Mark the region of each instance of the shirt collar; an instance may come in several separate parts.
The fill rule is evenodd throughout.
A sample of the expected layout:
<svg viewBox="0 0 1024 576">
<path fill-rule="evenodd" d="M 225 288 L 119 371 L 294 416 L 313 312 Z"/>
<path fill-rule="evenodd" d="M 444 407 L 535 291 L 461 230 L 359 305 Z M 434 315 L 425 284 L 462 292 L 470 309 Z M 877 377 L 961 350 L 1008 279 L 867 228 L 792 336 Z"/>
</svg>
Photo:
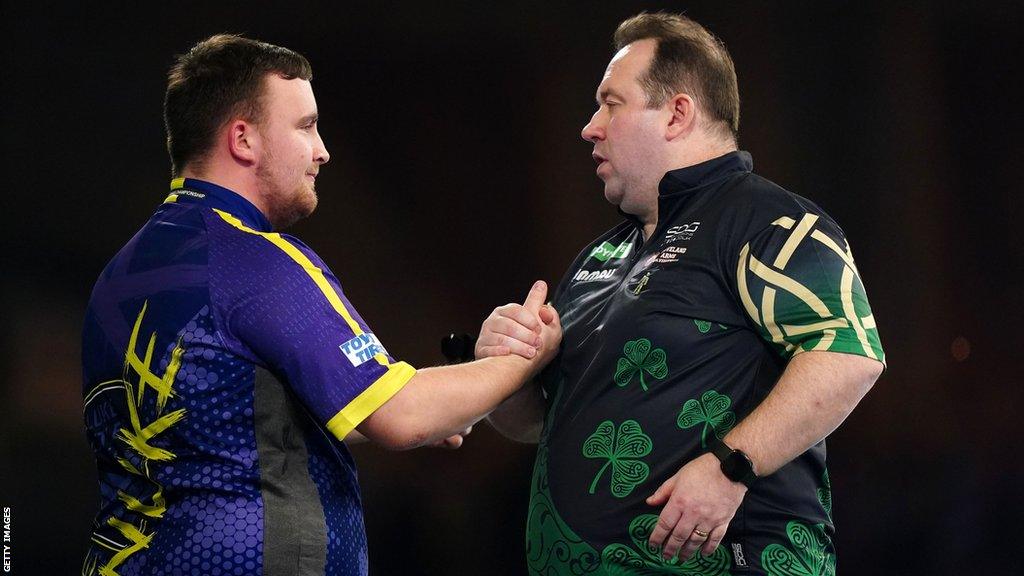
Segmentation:
<svg viewBox="0 0 1024 576">
<path fill-rule="evenodd" d="M 738 172 L 751 172 L 753 167 L 752 156 L 746 151 L 734 151 L 701 163 L 667 172 L 659 184 L 659 198 L 673 197 L 677 195 L 684 196 L 698 188 Z"/>
<path fill-rule="evenodd" d="M 245 198 L 229 189 L 207 181 L 190 178 L 176 178 L 171 181 L 170 194 L 164 202 L 185 203 L 198 203 L 227 212 L 238 218 L 247 226 L 257 231 L 266 232 L 272 231 L 272 227 L 269 221 L 259 209 Z"/>
</svg>

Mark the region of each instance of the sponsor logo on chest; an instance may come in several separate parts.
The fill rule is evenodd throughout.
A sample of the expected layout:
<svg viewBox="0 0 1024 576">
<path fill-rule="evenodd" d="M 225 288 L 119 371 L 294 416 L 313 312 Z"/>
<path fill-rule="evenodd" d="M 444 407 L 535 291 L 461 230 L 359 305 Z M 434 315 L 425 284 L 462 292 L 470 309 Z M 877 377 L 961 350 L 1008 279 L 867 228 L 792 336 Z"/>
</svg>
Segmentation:
<svg viewBox="0 0 1024 576">
<path fill-rule="evenodd" d="M 606 262 L 610 259 L 618 259 L 625 258 L 629 254 L 633 244 L 627 240 L 616 246 L 608 242 L 603 242 L 601 245 L 594 247 L 589 256 L 596 259 L 601 262 Z"/>
<path fill-rule="evenodd" d="M 666 232 L 664 238 L 664 243 L 667 244 L 683 240 L 690 240 L 695 234 L 697 232 L 701 222 L 697 221 L 686 224 L 670 227 Z"/>
<path fill-rule="evenodd" d="M 581 268 L 573 277 L 573 282 L 585 282 L 609 279 L 613 277 L 616 271 L 613 269 L 590 271 Z"/>
<path fill-rule="evenodd" d="M 671 264 L 677 262 L 681 256 L 687 252 L 687 247 L 678 245 L 678 243 L 692 239 L 700 227 L 701 222 L 697 221 L 686 224 L 680 225 L 670 227 L 666 232 L 661 243 L 662 248 L 648 259 L 647 264 Z"/>
<path fill-rule="evenodd" d="M 372 358 L 377 354 L 387 354 L 387 352 L 373 333 L 364 333 L 354 337 L 340 345 L 339 348 L 353 366 L 359 366 Z"/>
</svg>

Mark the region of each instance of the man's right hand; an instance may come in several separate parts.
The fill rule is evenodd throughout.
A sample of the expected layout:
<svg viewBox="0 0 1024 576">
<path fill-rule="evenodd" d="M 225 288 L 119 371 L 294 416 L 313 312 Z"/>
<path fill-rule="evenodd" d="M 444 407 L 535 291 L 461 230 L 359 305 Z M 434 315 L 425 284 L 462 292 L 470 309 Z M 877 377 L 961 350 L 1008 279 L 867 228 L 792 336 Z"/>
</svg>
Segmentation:
<svg viewBox="0 0 1024 576">
<path fill-rule="evenodd" d="M 477 359 L 488 357 L 515 354 L 532 360 L 539 355 L 536 363 L 544 367 L 557 353 L 562 334 L 559 316 L 554 308 L 544 303 L 548 289 L 545 281 L 537 281 L 532 287 L 523 304 L 510 303 L 495 309 L 482 324 L 474 352 Z"/>
</svg>

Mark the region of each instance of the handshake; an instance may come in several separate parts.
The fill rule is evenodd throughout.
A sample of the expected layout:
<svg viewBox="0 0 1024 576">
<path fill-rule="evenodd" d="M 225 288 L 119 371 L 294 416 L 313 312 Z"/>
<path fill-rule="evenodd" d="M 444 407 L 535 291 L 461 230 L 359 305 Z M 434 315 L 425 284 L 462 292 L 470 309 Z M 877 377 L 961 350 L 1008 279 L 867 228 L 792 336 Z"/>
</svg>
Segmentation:
<svg viewBox="0 0 1024 576">
<path fill-rule="evenodd" d="M 395 394 L 357 426 L 358 435 L 389 449 L 402 450 L 423 446 L 441 446 L 457 448 L 475 423 L 486 417 L 504 435 L 520 441 L 534 441 L 538 438 L 544 411 L 544 400 L 534 378 L 558 353 L 562 337 L 562 330 L 557 312 L 545 302 L 548 292 L 546 282 L 538 281 L 532 287 L 523 304 L 509 304 L 496 308 L 483 323 L 474 351 L 476 359 L 466 363 L 419 369 Z"/>
<path fill-rule="evenodd" d="M 463 362 L 491 357 L 518 356 L 532 365 L 531 378 L 552 360 L 558 351 L 562 336 L 559 314 L 553 307 L 545 303 L 548 291 L 545 281 L 536 281 L 522 304 L 511 303 L 495 308 L 483 323 L 478 337 L 449 335 L 442 340 L 442 350 L 449 362 Z M 527 384 L 526 390 L 519 390 L 495 412 L 506 412 L 505 417 L 492 413 L 491 422 L 500 432 L 512 438 L 529 441 L 539 433 L 539 420 L 536 402 L 530 402 L 530 396 L 539 396 L 536 387 Z M 471 425 L 457 434 L 431 444 L 436 447 L 458 449 L 472 429 Z M 529 428 L 537 434 L 522 433 L 522 428 Z"/>
<path fill-rule="evenodd" d="M 441 340 L 442 352 L 449 362 L 456 363 L 494 356 L 518 355 L 526 359 L 533 359 L 541 350 L 556 351 L 561 338 L 561 328 L 557 311 L 543 302 L 547 294 L 547 284 L 542 281 L 536 281 L 523 304 L 510 303 L 496 308 L 483 323 L 478 338 L 467 334 L 450 334 Z"/>
</svg>

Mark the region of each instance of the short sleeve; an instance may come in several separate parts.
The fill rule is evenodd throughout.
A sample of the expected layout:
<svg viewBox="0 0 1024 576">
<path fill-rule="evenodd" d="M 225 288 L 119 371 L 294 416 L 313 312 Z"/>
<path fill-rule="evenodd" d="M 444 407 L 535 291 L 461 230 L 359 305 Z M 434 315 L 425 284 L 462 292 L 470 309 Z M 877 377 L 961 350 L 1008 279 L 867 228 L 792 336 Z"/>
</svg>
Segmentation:
<svg viewBox="0 0 1024 576">
<path fill-rule="evenodd" d="M 340 440 L 401 389 L 416 372 L 411 365 L 394 360 L 345 296 L 337 279 L 313 251 L 294 238 L 280 234 L 256 232 L 230 220 L 228 215 L 221 217 L 237 229 L 217 243 L 221 256 L 211 270 L 211 287 L 217 290 L 215 301 L 227 335 L 288 384 L 317 421 Z"/>
<path fill-rule="evenodd" d="M 886 363 L 876 324 L 849 245 L 841 229 L 827 217 L 804 212 L 793 217 L 783 216 L 756 234 L 741 248 L 736 261 L 736 289 L 742 306 L 760 334 L 785 360 L 803 351 L 829 351 L 860 355 Z"/>
</svg>

